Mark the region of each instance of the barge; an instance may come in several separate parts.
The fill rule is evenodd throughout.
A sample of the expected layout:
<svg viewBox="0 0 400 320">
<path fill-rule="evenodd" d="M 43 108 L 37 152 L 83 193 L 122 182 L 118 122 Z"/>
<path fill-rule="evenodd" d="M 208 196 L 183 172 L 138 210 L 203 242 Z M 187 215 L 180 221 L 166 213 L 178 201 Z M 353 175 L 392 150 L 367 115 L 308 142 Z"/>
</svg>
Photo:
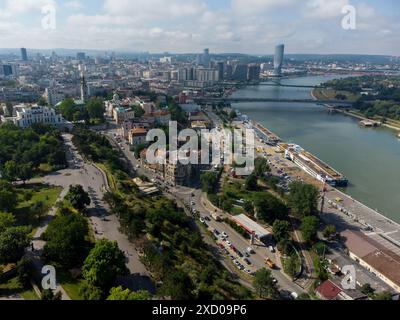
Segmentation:
<svg viewBox="0 0 400 320">
<path fill-rule="evenodd" d="M 285 153 L 285 157 L 293 162 L 297 165 L 304 171 L 321 182 L 326 183 L 334 187 L 347 187 L 349 182 L 347 178 L 324 162 L 299 146 L 294 144 L 280 143 L 282 144 L 278 144 L 279 148 Z"/>
</svg>

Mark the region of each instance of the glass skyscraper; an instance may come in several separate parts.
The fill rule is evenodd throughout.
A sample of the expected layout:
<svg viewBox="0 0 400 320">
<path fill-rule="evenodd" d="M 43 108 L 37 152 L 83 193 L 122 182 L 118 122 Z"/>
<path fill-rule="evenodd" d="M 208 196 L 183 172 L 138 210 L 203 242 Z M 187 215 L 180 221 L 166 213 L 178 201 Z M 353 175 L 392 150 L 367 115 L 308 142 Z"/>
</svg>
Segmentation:
<svg viewBox="0 0 400 320">
<path fill-rule="evenodd" d="M 276 46 L 275 50 L 274 63 L 274 76 L 280 77 L 282 74 L 282 67 L 284 59 L 284 48 L 285 50 L 284 44 L 279 44 L 281 45 Z"/>
</svg>

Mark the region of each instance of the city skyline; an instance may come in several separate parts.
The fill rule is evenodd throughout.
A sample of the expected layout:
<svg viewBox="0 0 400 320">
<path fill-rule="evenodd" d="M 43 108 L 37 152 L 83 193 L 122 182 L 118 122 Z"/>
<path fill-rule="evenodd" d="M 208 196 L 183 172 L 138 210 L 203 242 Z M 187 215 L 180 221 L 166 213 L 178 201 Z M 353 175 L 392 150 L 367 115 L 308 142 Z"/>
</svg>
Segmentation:
<svg viewBox="0 0 400 320">
<path fill-rule="evenodd" d="M 109 50 L 131 52 L 162 52 L 166 51 L 178 53 L 200 52 L 205 48 L 210 48 L 211 52 L 219 53 L 234 52 L 252 54 L 272 54 L 276 43 L 287 43 L 287 53 L 345 54 L 400 55 L 399 35 L 399 4 L 391 0 L 382 3 L 378 1 L 316 0 L 301 1 L 295 0 L 276 1 L 270 0 L 225 0 L 214 3 L 210 1 L 192 0 L 187 1 L 175 0 L 166 3 L 158 0 L 141 1 L 105 0 L 76 1 L 46 0 L 33 1 L 29 0 L 8 1 L 0 0 L 0 33 L 3 39 L 2 48 L 11 48 L 50 49 L 57 48 L 91 50 Z M 346 30 L 341 22 L 346 15 L 341 11 L 348 5 L 355 7 L 355 30 Z M 42 24 L 46 14 L 42 14 L 42 8 L 55 7 L 55 29 L 43 29 Z"/>
</svg>

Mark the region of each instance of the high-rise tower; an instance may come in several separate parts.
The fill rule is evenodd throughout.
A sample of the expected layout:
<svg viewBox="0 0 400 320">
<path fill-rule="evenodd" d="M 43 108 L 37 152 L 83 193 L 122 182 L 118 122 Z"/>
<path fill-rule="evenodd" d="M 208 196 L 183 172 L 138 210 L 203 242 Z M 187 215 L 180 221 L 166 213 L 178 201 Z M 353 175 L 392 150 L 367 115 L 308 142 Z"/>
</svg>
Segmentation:
<svg viewBox="0 0 400 320">
<path fill-rule="evenodd" d="M 85 77 L 85 71 L 86 67 L 83 65 L 79 65 L 80 77 L 80 88 L 81 98 L 82 102 L 86 102 L 86 99 L 88 95 L 88 86 Z"/>
<path fill-rule="evenodd" d="M 28 61 L 27 49 L 25 48 L 21 48 L 21 57 L 23 61 Z"/>
<path fill-rule="evenodd" d="M 209 49 L 207 48 L 203 50 L 205 51 L 204 52 L 202 58 L 202 64 L 207 68 L 209 67 L 210 63 L 210 58 Z"/>
<path fill-rule="evenodd" d="M 282 74 L 282 67 L 284 59 L 284 51 L 285 49 L 284 44 L 279 44 L 281 45 L 276 46 L 275 50 L 274 63 L 274 76 L 280 77 Z"/>
</svg>

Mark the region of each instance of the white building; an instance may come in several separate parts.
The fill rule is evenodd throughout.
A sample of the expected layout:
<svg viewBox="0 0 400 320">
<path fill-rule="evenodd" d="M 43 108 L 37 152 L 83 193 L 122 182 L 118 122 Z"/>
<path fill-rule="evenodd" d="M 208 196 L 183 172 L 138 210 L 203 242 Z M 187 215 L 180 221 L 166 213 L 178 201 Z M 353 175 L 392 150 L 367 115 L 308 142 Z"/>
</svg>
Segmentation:
<svg viewBox="0 0 400 320">
<path fill-rule="evenodd" d="M 23 128 L 27 128 L 33 124 L 38 123 L 51 124 L 57 126 L 65 124 L 65 121 L 61 115 L 56 114 L 55 110 L 46 106 L 40 106 L 36 105 L 30 106 L 22 105 L 18 105 L 14 107 L 17 116 L 9 118 L 2 117 L 2 122 L 12 121 L 16 126 Z"/>
<path fill-rule="evenodd" d="M 118 107 L 113 109 L 113 118 L 115 122 L 119 125 L 126 121 L 133 120 L 135 117 L 135 111 L 129 108 Z"/>
<path fill-rule="evenodd" d="M 58 104 L 58 103 L 63 101 L 66 97 L 65 93 L 55 88 L 47 88 L 46 87 L 44 96 L 49 104 L 53 106 Z"/>
</svg>

